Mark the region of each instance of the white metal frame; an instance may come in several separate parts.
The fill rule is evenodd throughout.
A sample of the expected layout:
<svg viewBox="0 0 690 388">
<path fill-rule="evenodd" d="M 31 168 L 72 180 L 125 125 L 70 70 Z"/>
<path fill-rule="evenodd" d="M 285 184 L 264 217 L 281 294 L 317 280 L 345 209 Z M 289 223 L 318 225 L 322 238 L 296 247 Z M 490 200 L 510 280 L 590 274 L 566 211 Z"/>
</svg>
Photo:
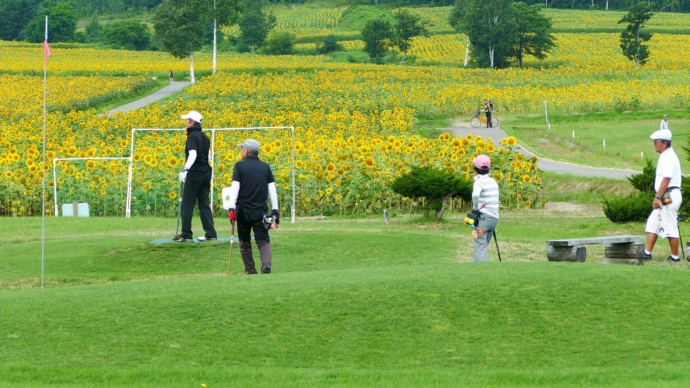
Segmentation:
<svg viewBox="0 0 690 388">
<path fill-rule="evenodd" d="M 78 157 L 80 158 L 53 158 L 53 173 L 54 193 L 55 215 L 57 218 L 59 215 L 58 203 L 57 178 L 57 172 L 56 167 L 58 161 L 65 161 L 69 162 L 74 161 L 80 161 L 97 160 L 95 161 L 104 160 L 125 160 L 129 162 L 131 172 L 132 159 L 127 157 L 94 157 L 84 158 Z M 125 212 L 128 213 L 129 209 Z"/>
<path fill-rule="evenodd" d="M 233 128 L 219 128 L 203 129 L 211 132 L 211 163 L 215 166 L 215 133 L 218 131 L 237 131 L 260 130 L 291 130 L 291 153 L 292 195 L 291 218 L 291 222 L 295 224 L 296 210 L 295 165 L 295 130 L 294 126 L 279 126 L 275 127 L 255 127 Z M 133 169 L 133 164 L 135 148 L 135 133 L 138 131 L 146 132 L 159 131 L 187 131 L 183 128 L 132 128 L 131 132 L 130 149 L 130 154 L 129 158 L 124 158 L 130 161 L 129 166 L 126 211 L 126 218 L 130 218 L 131 214 L 132 191 Z M 213 205 L 213 198 L 214 186 L 212 180 L 211 185 L 210 200 L 211 208 Z"/>
</svg>

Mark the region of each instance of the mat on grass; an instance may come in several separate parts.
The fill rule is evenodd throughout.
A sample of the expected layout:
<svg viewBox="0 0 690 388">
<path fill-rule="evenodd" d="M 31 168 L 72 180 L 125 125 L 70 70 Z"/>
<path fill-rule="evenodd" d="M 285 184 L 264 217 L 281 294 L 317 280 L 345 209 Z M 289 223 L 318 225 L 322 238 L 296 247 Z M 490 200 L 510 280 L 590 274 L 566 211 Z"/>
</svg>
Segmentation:
<svg viewBox="0 0 690 388">
<path fill-rule="evenodd" d="M 172 240 L 172 238 L 162 238 L 160 239 L 155 239 L 150 241 L 151 244 L 165 244 L 170 243 L 185 244 L 183 243 L 178 243 Z M 231 237 L 219 237 L 217 240 L 207 241 L 202 242 L 205 244 L 227 243 L 231 241 Z M 186 243 L 192 242 L 195 243 L 203 243 L 194 238 L 192 241 L 187 241 Z M 238 244 L 238 239 L 236 235 L 234 238 L 234 244 Z"/>
</svg>

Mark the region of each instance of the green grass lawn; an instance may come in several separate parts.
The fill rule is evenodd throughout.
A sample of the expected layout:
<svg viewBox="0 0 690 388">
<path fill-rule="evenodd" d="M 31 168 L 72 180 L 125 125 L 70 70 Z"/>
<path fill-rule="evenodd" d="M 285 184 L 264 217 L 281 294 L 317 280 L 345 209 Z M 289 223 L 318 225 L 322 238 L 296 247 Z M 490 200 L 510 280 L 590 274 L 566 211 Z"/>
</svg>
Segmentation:
<svg viewBox="0 0 690 388">
<path fill-rule="evenodd" d="M 655 164 L 658 156 L 655 152 L 649 136 L 658 129 L 662 117 L 665 112 L 644 112 L 626 113 L 609 112 L 605 113 L 591 113 L 580 115 L 550 116 L 550 130 L 543 119 L 532 117 L 501 120 L 501 128 L 518 139 L 519 143 L 540 157 L 600 167 L 625 168 L 641 171 L 644 164 L 644 158 L 651 158 Z M 689 147 L 690 121 L 690 111 L 675 111 L 667 113 L 672 117 L 669 122 L 673 135 L 673 147 L 680 158 L 682 171 L 690 171 L 690 164 L 687 153 L 682 147 Z"/>
<path fill-rule="evenodd" d="M 0 386 L 232 386 L 622 386 L 686 386 L 690 378 L 686 363 L 690 350 L 683 329 L 690 307 L 687 265 L 657 261 L 640 266 L 602 265 L 603 247 L 589 248 L 587 263 L 549 263 L 545 257 L 545 240 L 552 238 L 641 233 L 642 224 L 612 225 L 597 208 L 584 208 L 574 212 L 539 210 L 504 212 L 498 228 L 503 262 L 496 262 L 495 245 L 490 249 L 491 263 L 480 265 L 469 263 L 472 247 L 468 228 L 461 223 L 462 214 L 451 214 L 445 223 L 424 223 L 407 216 L 396 217 L 388 227 L 380 218 L 286 222 L 272 236 L 275 254 L 273 275 L 242 276 L 239 249 L 234 248 L 232 275 L 225 274 L 229 253 L 228 243 L 152 245 L 148 241 L 173 235 L 175 219 L 149 218 L 48 218 L 46 232 L 45 291 L 39 285 L 41 265 L 40 218 L 5 218 L 0 228 L 4 238 L 0 263 L 0 359 Z M 654 252 L 659 259 L 668 255 L 668 246 L 661 240 Z M 220 237 L 229 235 L 227 220 L 216 220 Z"/>
</svg>

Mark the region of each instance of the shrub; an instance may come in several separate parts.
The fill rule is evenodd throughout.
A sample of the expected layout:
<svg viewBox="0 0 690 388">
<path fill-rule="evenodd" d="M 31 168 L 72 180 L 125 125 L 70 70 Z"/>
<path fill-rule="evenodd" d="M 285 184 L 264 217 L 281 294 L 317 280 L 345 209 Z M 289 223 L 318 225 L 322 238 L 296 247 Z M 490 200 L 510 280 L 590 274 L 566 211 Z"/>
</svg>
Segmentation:
<svg viewBox="0 0 690 388">
<path fill-rule="evenodd" d="M 652 194 L 645 192 L 639 193 L 634 193 L 625 197 L 615 197 L 608 199 L 604 199 L 604 213 L 608 219 L 615 223 L 638 222 L 645 222 L 651 211 Z"/>
<path fill-rule="evenodd" d="M 402 196 L 418 199 L 427 199 L 428 206 L 424 212 L 424 216 L 428 217 L 430 210 L 435 210 L 435 219 L 441 219 L 444 211 L 448 205 L 448 200 L 453 197 L 459 197 L 466 201 L 470 201 L 472 192 L 472 183 L 457 174 L 440 169 L 428 167 L 413 167 L 411 171 L 397 178 L 393 183 L 391 187 L 394 192 Z"/>
<path fill-rule="evenodd" d="M 656 173 L 656 168 L 652 160 L 646 157 L 645 162 L 645 166 L 643 169 L 642 173 L 633 175 L 626 179 L 632 184 L 634 188 L 641 192 L 650 192 L 654 190 L 654 184 Z"/>
<path fill-rule="evenodd" d="M 656 174 L 656 167 L 652 159 L 646 158 L 644 167 L 642 173 L 633 175 L 627 178 L 627 179 L 638 192 L 622 197 L 613 197 L 609 199 L 604 199 L 604 212 L 608 219 L 615 223 L 619 223 L 645 221 L 652 209 L 650 205 L 654 191 L 654 182 Z"/>
<path fill-rule="evenodd" d="M 151 40 L 151 33 L 146 25 L 135 20 L 129 20 L 127 21 L 104 25 L 101 30 L 101 37 L 105 43 L 113 47 L 140 51 L 145 50 L 149 47 Z"/>
<path fill-rule="evenodd" d="M 324 37 L 322 41 L 317 46 L 317 52 L 320 54 L 326 54 L 337 51 L 341 51 L 343 49 L 339 42 L 337 37 L 334 35 L 329 35 Z"/>
<path fill-rule="evenodd" d="M 266 46 L 265 50 L 267 54 L 274 55 L 286 55 L 294 53 L 294 42 L 296 37 L 294 34 L 287 32 L 275 32 L 270 35 L 266 41 Z"/>
</svg>

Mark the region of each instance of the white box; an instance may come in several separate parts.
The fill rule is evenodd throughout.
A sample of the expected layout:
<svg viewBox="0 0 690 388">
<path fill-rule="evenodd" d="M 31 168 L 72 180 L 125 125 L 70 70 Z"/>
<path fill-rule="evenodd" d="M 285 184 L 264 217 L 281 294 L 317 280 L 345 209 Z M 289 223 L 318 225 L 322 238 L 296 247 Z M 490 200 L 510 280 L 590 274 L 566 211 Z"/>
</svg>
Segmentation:
<svg viewBox="0 0 690 388">
<path fill-rule="evenodd" d="M 89 203 L 72 203 L 70 204 L 62 204 L 62 217 L 73 217 L 75 216 L 80 217 L 89 217 Z M 76 216 L 75 213 L 75 204 L 76 206 Z"/>
</svg>

